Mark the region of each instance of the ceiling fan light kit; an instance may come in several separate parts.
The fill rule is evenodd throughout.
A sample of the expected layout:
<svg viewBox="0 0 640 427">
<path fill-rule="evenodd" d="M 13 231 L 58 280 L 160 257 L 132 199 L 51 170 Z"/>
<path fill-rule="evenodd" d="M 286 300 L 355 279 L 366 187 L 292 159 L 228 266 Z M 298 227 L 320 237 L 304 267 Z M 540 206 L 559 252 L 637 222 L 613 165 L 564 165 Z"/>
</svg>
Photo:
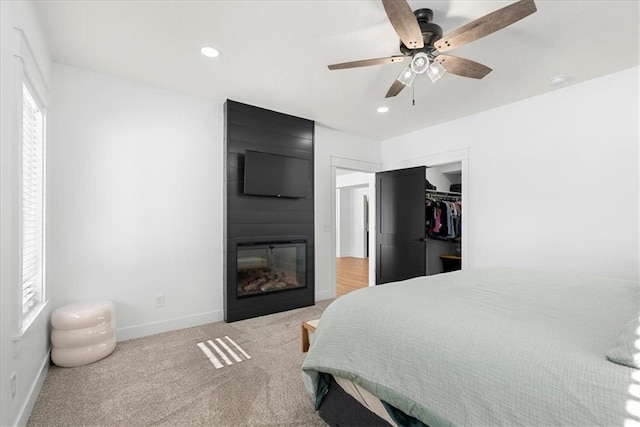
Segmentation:
<svg viewBox="0 0 640 427">
<path fill-rule="evenodd" d="M 446 73 L 446 69 L 439 63 L 437 62 L 433 62 L 427 71 L 427 74 L 433 83 L 434 83 L 438 80 Z"/>
<path fill-rule="evenodd" d="M 410 67 L 416 74 L 424 74 L 430 66 L 430 60 L 427 54 L 423 52 L 418 52 L 413 56 Z"/>
<path fill-rule="evenodd" d="M 441 64 L 431 60 L 427 54 L 423 52 L 419 52 L 415 54 L 414 53 L 410 66 L 404 68 L 397 80 L 405 86 L 411 87 L 417 75 L 427 74 L 434 84 L 439 79 L 447 72 Z"/>
<path fill-rule="evenodd" d="M 411 67 L 405 67 L 397 79 L 398 83 L 399 82 L 405 86 L 410 86 L 412 85 L 414 80 L 415 80 L 416 74 L 412 69 Z"/>
<path fill-rule="evenodd" d="M 406 0 L 382 0 L 383 6 L 390 22 L 400 39 L 400 49 L 401 55 L 329 65 L 329 70 L 352 68 L 401 62 L 406 56 L 411 58 L 411 64 L 404 69 L 388 90 L 386 98 L 396 96 L 404 87 L 411 86 L 417 75 L 426 73 L 434 83 L 447 72 L 464 77 L 481 79 L 493 70 L 484 65 L 468 59 L 449 55 L 443 55 L 442 53 L 459 47 L 502 29 L 537 11 L 534 0 L 520 0 L 477 19 L 443 36 L 441 27 L 431 22 L 433 10 L 425 8 L 412 12 Z"/>
</svg>

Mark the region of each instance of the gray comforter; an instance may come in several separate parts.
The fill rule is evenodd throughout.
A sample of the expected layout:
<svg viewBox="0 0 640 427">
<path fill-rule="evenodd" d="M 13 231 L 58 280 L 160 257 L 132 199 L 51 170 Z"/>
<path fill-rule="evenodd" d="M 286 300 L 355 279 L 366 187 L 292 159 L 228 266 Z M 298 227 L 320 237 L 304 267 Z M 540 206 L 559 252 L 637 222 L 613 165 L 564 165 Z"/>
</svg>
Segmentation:
<svg viewBox="0 0 640 427">
<path fill-rule="evenodd" d="M 463 271 L 419 278 L 363 289 L 339 298 L 325 310 L 314 336 L 314 342 L 303 364 L 303 380 L 308 393 L 315 398 L 320 371 L 353 380 L 391 405 L 433 427 L 454 425 L 467 426 L 528 425 L 551 426 L 623 426 L 628 415 L 626 409 L 634 369 L 608 362 L 604 354 L 615 344 L 620 328 L 638 312 L 638 284 L 633 282 L 502 268 Z"/>
</svg>

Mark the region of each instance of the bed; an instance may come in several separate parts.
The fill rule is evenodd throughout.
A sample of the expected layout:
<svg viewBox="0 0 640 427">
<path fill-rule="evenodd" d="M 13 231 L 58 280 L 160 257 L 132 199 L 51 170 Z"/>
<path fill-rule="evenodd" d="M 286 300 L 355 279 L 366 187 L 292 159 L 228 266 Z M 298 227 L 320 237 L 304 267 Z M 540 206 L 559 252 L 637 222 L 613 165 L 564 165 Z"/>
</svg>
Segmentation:
<svg viewBox="0 0 640 427">
<path fill-rule="evenodd" d="M 634 418 L 627 413 L 628 401 L 640 400 L 630 394 L 630 386 L 640 379 L 636 369 L 640 361 L 634 358 L 640 294 L 637 282 L 508 268 L 492 268 L 453 272 L 362 289 L 337 299 L 323 313 L 302 367 L 304 384 L 321 415 L 331 425 L 373 425 L 482 426 L 516 425 L 563 426 L 624 426 L 627 418 Z M 359 421 L 357 415 L 345 421 L 341 416 L 352 412 L 358 414 L 378 414 L 377 418 Z M 323 405 L 349 400 L 359 402 L 348 409 L 340 404 L 323 412 Z"/>
</svg>

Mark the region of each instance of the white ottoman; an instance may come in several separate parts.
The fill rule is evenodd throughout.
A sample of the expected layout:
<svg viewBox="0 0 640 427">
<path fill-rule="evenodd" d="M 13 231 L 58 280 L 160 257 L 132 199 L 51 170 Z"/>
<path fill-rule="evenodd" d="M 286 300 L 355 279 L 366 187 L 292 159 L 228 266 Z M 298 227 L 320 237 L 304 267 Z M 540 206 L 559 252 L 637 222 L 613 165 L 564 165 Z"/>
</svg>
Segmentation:
<svg viewBox="0 0 640 427">
<path fill-rule="evenodd" d="M 111 354 L 115 348 L 115 305 L 110 301 L 95 301 L 71 304 L 60 307 L 54 311 L 51 318 L 52 326 L 51 340 L 52 344 L 52 360 L 54 364 L 63 367 L 76 367 L 97 361 Z"/>
</svg>

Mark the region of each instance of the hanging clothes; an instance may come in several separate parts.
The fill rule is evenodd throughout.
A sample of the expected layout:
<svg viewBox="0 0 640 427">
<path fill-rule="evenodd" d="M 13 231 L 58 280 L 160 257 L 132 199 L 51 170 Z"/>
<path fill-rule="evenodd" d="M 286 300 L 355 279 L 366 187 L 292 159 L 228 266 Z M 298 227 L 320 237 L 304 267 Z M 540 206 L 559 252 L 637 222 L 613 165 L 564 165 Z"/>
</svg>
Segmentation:
<svg viewBox="0 0 640 427">
<path fill-rule="evenodd" d="M 448 196 L 441 197 L 437 195 L 429 194 L 425 200 L 426 216 L 426 233 L 428 237 L 439 239 L 456 239 L 461 237 L 462 203 L 456 198 Z"/>
</svg>

